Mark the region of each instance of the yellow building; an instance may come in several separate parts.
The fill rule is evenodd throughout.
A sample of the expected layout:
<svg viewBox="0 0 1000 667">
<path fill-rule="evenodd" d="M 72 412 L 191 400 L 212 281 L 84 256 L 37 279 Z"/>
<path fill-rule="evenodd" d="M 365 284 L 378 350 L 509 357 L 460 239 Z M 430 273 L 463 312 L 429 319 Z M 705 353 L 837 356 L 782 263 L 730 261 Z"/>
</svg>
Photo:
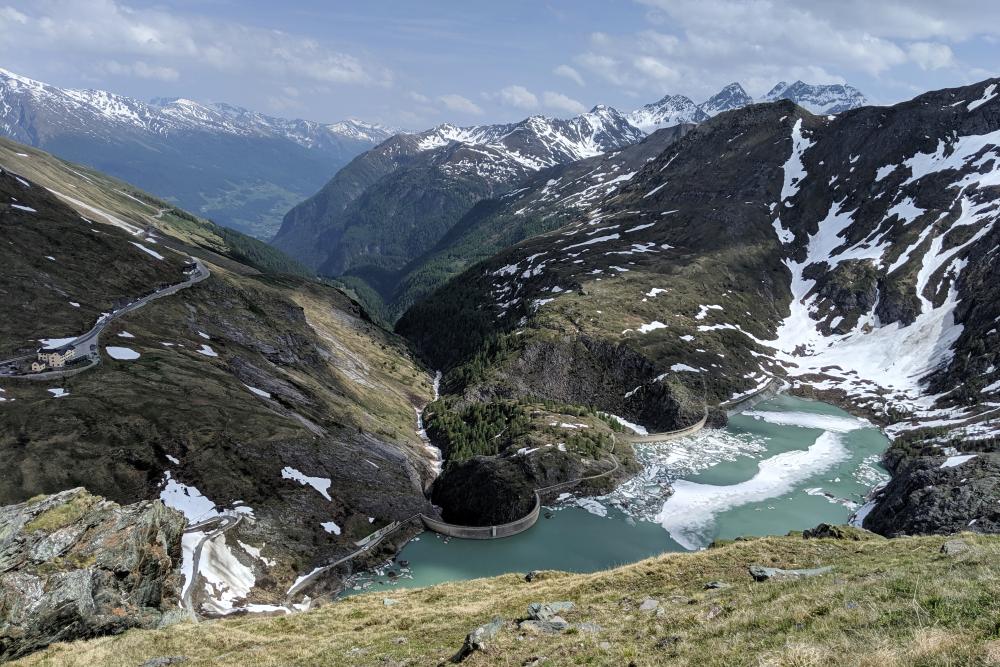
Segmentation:
<svg viewBox="0 0 1000 667">
<path fill-rule="evenodd" d="M 61 350 L 50 350 L 42 349 L 37 352 L 37 360 L 33 361 L 31 367 L 33 372 L 38 372 L 44 370 L 48 367 L 55 368 L 60 368 L 65 366 L 67 360 L 71 358 L 75 355 L 75 350 L 72 348 Z"/>
</svg>

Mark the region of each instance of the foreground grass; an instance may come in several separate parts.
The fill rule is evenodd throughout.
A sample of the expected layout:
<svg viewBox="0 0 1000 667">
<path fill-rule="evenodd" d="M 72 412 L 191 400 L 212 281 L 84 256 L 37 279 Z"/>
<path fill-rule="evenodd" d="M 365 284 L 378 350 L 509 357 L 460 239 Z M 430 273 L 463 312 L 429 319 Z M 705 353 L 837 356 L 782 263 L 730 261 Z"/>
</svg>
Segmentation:
<svg viewBox="0 0 1000 667">
<path fill-rule="evenodd" d="M 694 554 L 670 554 L 604 572 L 582 575 L 548 572 L 529 583 L 517 575 L 355 596 L 310 612 L 287 617 L 252 617 L 179 625 L 157 631 L 132 631 L 120 636 L 53 646 L 14 665 L 136 665 L 157 656 L 187 656 L 184 665 L 434 665 L 453 656 L 470 630 L 498 615 L 509 622 L 485 652 L 470 655 L 464 665 L 789 665 L 855 665 L 892 666 L 1000 664 L 1000 581 L 997 568 L 1000 538 L 963 535 L 971 550 L 953 556 L 941 553 L 944 537 L 850 540 L 805 540 L 800 537 L 768 538 L 737 542 Z M 563 616 L 572 624 L 587 621 L 601 625 L 601 631 L 539 636 L 519 632 L 512 620 L 525 617 L 529 602 L 573 600 L 577 607 Z M 805 580 L 753 582 L 746 569 L 753 563 L 788 568 L 833 565 L 833 573 Z M 638 607 L 647 596 L 659 600 L 663 613 L 641 612 Z M 704 590 L 708 581 L 725 581 L 732 586 L 718 590 Z M 398 602 L 388 607 L 382 600 L 388 595 Z"/>
</svg>

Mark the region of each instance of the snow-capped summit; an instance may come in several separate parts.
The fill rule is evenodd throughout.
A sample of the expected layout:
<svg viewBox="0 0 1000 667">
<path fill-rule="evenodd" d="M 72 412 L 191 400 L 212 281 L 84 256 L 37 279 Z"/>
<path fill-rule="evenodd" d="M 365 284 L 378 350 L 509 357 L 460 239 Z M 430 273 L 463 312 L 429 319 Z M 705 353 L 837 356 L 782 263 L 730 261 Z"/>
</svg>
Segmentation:
<svg viewBox="0 0 1000 667">
<path fill-rule="evenodd" d="M 821 85 L 807 84 L 798 80 L 790 85 L 783 81 L 779 83 L 767 93 L 761 101 L 769 102 L 781 99 L 788 99 L 816 114 L 834 114 L 869 104 L 867 98 L 857 89 L 849 85 L 834 84 L 830 85 Z"/>
<path fill-rule="evenodd" d="M 160 98 L 144 101 L 106 91 L 60 88 L 0 69 L 0 135 L 55 153 L 62 158 L 100 169 L 222 224 L 265 238 L 272 236 L 286 208 L 317 190 L 329 177 L 360 153 L 396 134 L 391 129 L 355 120 L 329 124 L 305 120 L 277 118 L 226 103 L 205 103 L 182 97 Z"/>
<path fill-rule="evenodd" d="M 741 108 L 753 103 L 753 99 L 749 96 L 739 83 L 734 82 L 727 85 L 720 91 L 706 101 L 698 106 L 707 116 L 712 117 L 723 112 Z"/>
<path fill-rule="evenodd" d="M 327 129 L 331 132 L 345 137 L 377 144 L 400 131 L 377 123 L 372 123 L 354 118 L 327 125 Z"/>
<path fill-rule="evenodd" d="M 123 132 L 147 132 L 163 135 L 179 132 L 208 132 L 242 136 L 255 136 L 288 139 L 307 148 L 337 138 L 375 144 L 391 136 L 395 131 L 378 125 L 354 120 L 331 124 L 277 118 L 224 103 L 205 104 L 183 97 L 155 98 L 147 102 L 102 90 L 63 89 L 0 69 L 0 132 L 7 136 L 36 146 L 55 135 L 80 132 L 113 140 L 121 138 Z"/>
<path fill-rule="evenodd" d="M 660 128 L 686 123 L 700 123 L 723 112 L 741 108 L 755 102 L 738 82 L 733 82 L 702 103 L 696 105 L 688 96 L 667 94 L 657 102 L 644 105 L 628 114 L 628 121 L 635 127 L 646 133 L 650 133 Z M 782 81 L 756 102 L 770 102 L 780 99 L 788 99 L 816 114 L 833 114 L 867 105 L 868 101 L 860 91 L 850 85 L 815 85 L 797 81 L 790 85 Z"/>
<path fill-rule="evenodd" d="M 668 95 L 656 102 L 644 105 L 628 114 L 628 119 L 631 124 L 645 132 L 650 133 L 659 128 L 686 123 L 699 123 L 707 120 L 709 116 L 703 111 L 690 98 L 683 95 Z"/>
<path fill-rule="evenodd" d="M 525 169 L 531 171 L 596 155 L 640 141 L 645 134 L 632 125 L 625 116 L 612 107 L 599 104 L 589 111 L 569 119 L 560 119 L 537 115 L 529 117 L 517 123 L 461 127 L 445 124 L 415 135 L 418 150 L 426 151 L 440 148 L 452 142 L 491 149 L 480 154 L 492 162 L 498 159 L 517 165 L 517 170 Z"/>
</svg>

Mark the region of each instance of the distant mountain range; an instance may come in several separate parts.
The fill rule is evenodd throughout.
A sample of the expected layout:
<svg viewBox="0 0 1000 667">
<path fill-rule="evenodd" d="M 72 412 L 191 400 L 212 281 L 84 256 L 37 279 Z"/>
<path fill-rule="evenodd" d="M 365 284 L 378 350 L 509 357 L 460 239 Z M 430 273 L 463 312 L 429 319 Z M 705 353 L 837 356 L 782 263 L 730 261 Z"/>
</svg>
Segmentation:
<svg viewBox="0 0 1000 667">
<path fill-rule="evenodd" d="M 392 135 L 395 130 L 355 119 L 332 124 L 277 118 L 224 103 L 207 105 L 183 98 L 159 98 L 146 102 L 101 90 L 62 89 L 0 69 L 0 134 L 129 180 L 145 189 L 218 222 L 263 238 L 272 237 L 282 216 L 289 208 L 317 190 L 346 162 Z"/>
<path fill-rule="evenodd" d="M 502 194 L 529 175 L 547 167 L 574 162 L 633 144 L 644 138 L 644 133 L 630 124 L 622 114 L 610 107 L 598 106 L 585 114 L 566 120 L 534 116 L 517 123 L 462 128 L 447 124 L 419 133 L 397 135 L 355 159 L 315 195 L 290 211 L 272 243 L 325 275 L 337 276 L 348 273 L 359 277 L 385 295 L 394 288 L 398 273 L 411 261 L 431 249 L 476 202 Z"/>
<path fill-rule="evenodd" d="M 390 319 L 466 265 L 463 252 L 440 245 L 462 235 L 452 229 L 479 204 L 528 186 L 527 198 L 543 197 L 544 183 L 524 184 L 533 175 L 634 145 L 659 128 L 697 125 L 717 115 L 757 102 L 789 99 L 815 113 L 832 114 L 866 104 L 865 95 L 848 85 L 778 84 L 757 101 L 738 83 L 732 83 L 699 104 L 684 95 L 670 95 L 625 114 L 603 104 L 569 120 L 532 116 L 519 122 L 460 127 L 448 123 L 419 133 L 401 133 L 380 125 L 353 120 L 330 124 L 274 117 L 225 103 L 204 104 L 186 98 L 156 98 L 146 102 L 104 91 L 59 88 L 0 69 L 0 134 L 122 178 L 223 225 L 264 239 L 323 275 L 340 277 L 357 289 L 360 298 Z M 519 241 L 525 234 L 546 231 L 562 216 L 543 215 L 539 207 L 486 215 L 487 235 L 497 243 Z M 612 191 L 622 180 L 602 184 L 599 168 L 595 177 L 562 181 L 555 189 L 572 198 Z M 516 234 L 494 228 L 517 212 Z M 451 258 L 444 264 L 422 265 L 433 255 Z M 482 208 L 466 220 L 480 219 Z"/>
<path fill-rule="evenodd" d="M 517 123 L 463 127 L 446 124 L 418 134 L 400 134 L 355 159 L 314 196 L 290 210 L 273 242 L 278 248 L 324 275 L 340 277 L 357 290 L 357 296 L 390 320 L 460 270 L 507 245 L 563 224 L 574 203 L 609 195 L 640 167 L 631 157 L 614 158 L 606 165 L 598 156 L 634 145 L 659 128 L 671 126 L 691 127 L 724 112 L 738 109 L 756 101 L 736 82 L 699 104 L 676 94 L 626 114 L 602 105 L 574 118 L 564 120 L 534 116 Z M 799 82 L 777 84 L 761 102 L 787 98 L 814 112 L 833 113 L 865 104 L 865 97 L 853 87 L 812 85 Z M 570 174 L 558 168 L 583 160 L 588 162 Z M 642 149 L 629 156 L 649 155 Z M 663 149 L 662 136 L 653 143 Z M 671 134 L 671 142 L 684 132 Z"/>
<path fill-rule="evenodd" d="M 628 114 L 627 118 L 634 126 L 648 133 L 659 128 L 685 123 L 701 123 L 722 112 L 738 109 L 755 102 L 771 102 L 781 99 L 788 99 L 815 114 L 834 114 L 867 105 L 868 101 L 860 91 L 850 85 L 815 85 L 797 81 L 792 84 L 782 81 L 777 84 L 762 98 L 754 100 L 738 82 L 731 83 L 702 103 L 697 104 L 689 97 L 682 95 L 666 95 L 658 101 L 641 107 Z"/>
</svg>

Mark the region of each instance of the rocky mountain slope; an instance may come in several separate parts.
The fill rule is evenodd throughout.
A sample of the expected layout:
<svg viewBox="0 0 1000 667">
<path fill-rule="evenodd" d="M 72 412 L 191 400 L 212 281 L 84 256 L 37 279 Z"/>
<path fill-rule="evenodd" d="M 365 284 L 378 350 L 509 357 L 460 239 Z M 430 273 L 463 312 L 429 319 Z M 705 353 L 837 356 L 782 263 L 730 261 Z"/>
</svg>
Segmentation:
<svg viewBox="0 0 1000 667">
<path fill-rule="evenodd" d="M 603 175 L 614 171 L 595 166 L 607 155 L 640 142 L 645 134 L 667 126 L 686 126 L 704 121 L 721 112 L 742 107 L 753 101 L 740 85 L 734 82 L 698 106 L 684 96 L 667 96 L 626 116 L 604 106 L 567 121 L 533 117 L 519 123 L 459 128 L 447 124 L 417 135 L 400 135 L 362 156 L 336 175 L 319 193 L 289 212 L 273 244 L 327 276 L 339 276 L 369 308 L 389 322 L 456 272 L 531 234 L 543 233 L 566 221 L 577 199 L 591 200 L 606 195 L 634 170 L 624 170 L 604 184 Z M 778 85 L 769 97 L 789 97 L 818 108 L 824 104 L 833 112 L 865 104 L 864 97 L 850 86 L 813 86 L 800 82 Z M 655 138 L 633 154 L 650 155 L 662 143 Z M 545 212 L 524 202 L 545 195 Z M 627 150 L 617 164 L 631 161 Z M 593 182 L 579 176 L 594 173 Z M 559 183 L 559 187 L 546 187 L 549 180 Z"/>
<path fill-rule="evenodd" d="M 261 238 L 272 237 L 285 210 L 316 190 L 349 159 L 391 136 L 391 129 L 355 120 L 332 124 L 275 118 L 227 104 L 204 105 L 184 98 L 157 99 L 148 103 L 105 91 L 62 89 L 0 69 L 0 135 L 34 146 L 130 181 L 178 205 Z"/>
<path fill-rule="evenodd" d="M 546 168 L 520 182 L 516 188 L 499 196 L 478 202 L 427 252 L 409 262 L 401 271 L 397 286 L 386 298 L 388 319 L 394 320 L 410 306 L 465 269 L 528 237 L 560 227 L 578 213 L 622 186 L 650 159 L 691 129 L 691 125 L 681 125 L 659 131 L 639 142 L 616 151 Z"/>
<path fill-rule="evenodd" d="M 627 117 L 630 123 L 646 132 L 683 123 L 700 123 L 722 112 L 738 109 L 755 102 L 739 83 L 733 82 L 704 102 L 697 104 L 684 95 L 668 94 L 656 102 L 645 105 L 629 113 Z M 816 85 L 797 81 L 790 85 L 786 82 L 777 83 L 759 102 L 769 102 L 785 98 L 816 114 L 834 114 L 867 105 L 868 101 L 860 91 L 850 85 Z"/>
<path fill-rule="evenodd" d="M 671 554 L 591 575 L 539 571 L 527 581 L 522 573 L 424 588 L 358 595 L 307 613 L 282 618 L 237 618 L 195 625 L 176 625 L 161 631 L 134 631 L 100 640 L 59 644 L 13 664 L 73 666 L 165 664 L 239 666 L 248 664 L 303 665 L 442 665 L 459 656 L 465 666 L 578 664 L 654 666 L 755 664 L 908 667 L 912 665 L 989 664 L 996 661 L 995 616 L 998 587 L 994 571 L 999 539 L 991 536 L 931 537 L 885 540 L 869 533 L 841 527 L 822 527 L 805 540 L 802 535 L 740 541 L 689 554 Z M 811 577 L 788 570 L 814 570 Z"/>
<path fill-rule="evenodd" d="M 256 271 L 311 276 L 312 272 L 269 245 L 241 233 L 194 216 L 125 182 L 108 176 L 85 166 L 61 160 L 43 151 L 0 137 L 0 164 L 15 174 L 43 186 L 50 193 L 85 217 L 99 224 L 110 224 L 132 235 L 149 236 L 158 232 L 216 254 L 216 261 L 232 258 L 244 265 L 242 271 Z"/>
<path fill-rule="evenodd" d="M 218 614 L 283 604 L 290 584 L 322 563 L 356 550 L 354 541 L 387 524 L 431 509 L 423 491 L 435 473 L 436 457 L 417 432 L 415 409 L 433 399 L 432 379 L 412 358 L 401 340 L 374 325 L 358 305 L 337 289 L 283 272 L 276 250 L 171 208 L 135 188 L 5 140 L 0 147 L 0 213 L 5 271 L 0 278 L 5 317 L 0 326 L 0 357 L 13 360 L 0 376 L 0 464 L 7 473 L 0 478 L 0 504 L 20 503 L 32 497 L 81 486 L 114 502 L 129 503 L 157 498 L 182 512 L 190 524 L 211 518 L 212 525 L 184 534 L 184 553 L 200 553 L 200 567 L 184 576 L 192 610 Z M 112 312 L 161 286 L 181 283 L 193 257 L 211 272 L 206 279 L 112 319 L 94 342 L 100 364 L 84 370 L 70 362 L 66 372 L 23 378 L 11 373 L 46 340 L 56 346 L 85 332 Z M 343 572 L 383 556 L 375 548 L 318 583 L 311 596 L 336 583 Z M 402 531 L 384 543 L 387 550 L 408 534 Z"/>
<path fill-rule="evenodd" d="M 87 493 L 84 489 L 72 489 L 47 497 L 34 498 L 19 504 L 0 508 L 0 599 L 3 611 L 0 621 L 0 659 L 4 661 L 34 652 L 54 642 L 120 633 L 132 627 L 158 627 L 187 618 L 176 606 L 184 517 L 156 501 L 146 501 L 125 507 Z"/>
<path fill-rule="evenodd" d="M 350 275 L 361 279 L 369 286 L 390 297 L 403 267 L 432 248 L 475 203 L 504 193 L 526 177 L 542 169 L 590 157 L 637 142 L 644 136 L 615 110 L 596 106 L 591 112 L 566 120 L 532 117 L 518 123 L 458 128 L 447 124 L 419 134 L 400 134 L 362 155 L 335 175 L 317 194 L 289 211 L 273 244 L 326 276 Z"/>
<path fill-rule="evenodd" d="M 807 84 L 799 80 L 789 85 L 785 82 L 779 82 L 759 101 L 766 102 L 784 99 L 789 100 L 817 115 L 828 114 L 835 114 L 864 106 L 869 103 L 865 96 L 857 89 L 849 85 L 834 84 L 826 85 L 819 85 Z"/>
<path fill-rule="evenodd" d="M 717 115 L 671 145 L 607 198 L 595 203 L 566 226 L 528 240 L 467 271 L 405 314 L 398 326 L 445 375 L 445 388 L 464 403 L 527 395 L 593 406 L 658 431 L 690 424 L 704 408 L 751 393 L 776 378 L 787 378 L 794 390 L 840 402 L 880 422 L 894 439 L 896 484 L 908 485 L 913 462 L 949 467 L 949 454 L 976 453 L 976 465 L 958 459 L 963 471 L 985 479 L 983 489 L 995 499 L 996 410 L 1000 409 L 1000 360 L 996 353 L 1000 307 L 993 258 L 1000 241 L 996 225 L 1000 112 L 997 81 L 932 93 L 889 108 L 864 107 L 834 116 L 816 116 L 786 100 Z M 885 491 L 913 511 L 951 492 L 965 476 L 941 477 L 945 485 L 932 493 L 890 488 Z M 872 510 L 868 520 L 885 532 L 916 530 L 896 503 Z M 947 525 L 977 525 L 979 505 L 957 502 Z"/>
</svg>

